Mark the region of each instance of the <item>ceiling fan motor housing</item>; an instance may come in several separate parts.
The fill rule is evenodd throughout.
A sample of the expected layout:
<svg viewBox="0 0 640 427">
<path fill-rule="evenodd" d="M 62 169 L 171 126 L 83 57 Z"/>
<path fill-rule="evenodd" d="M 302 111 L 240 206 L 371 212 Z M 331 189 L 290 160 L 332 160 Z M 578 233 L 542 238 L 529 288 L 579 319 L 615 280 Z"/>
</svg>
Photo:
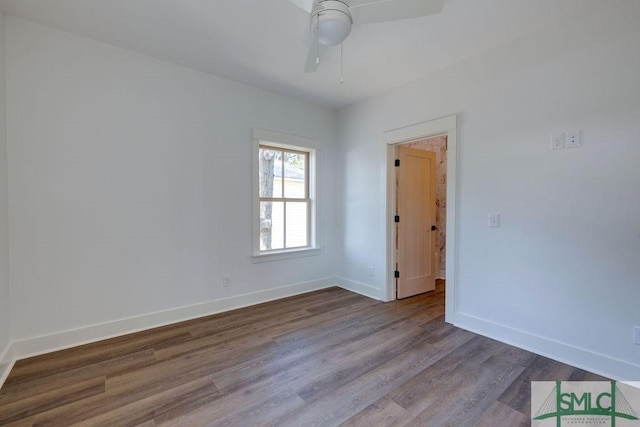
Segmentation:
<svg viewBox="0 0 640 427">
<path fill-rule="evenodd" d="M 317 38 L 318 42 L 324 45 L 331 46 L 337 45 L 343 42 L 350 33 L 353 21 L 348 5 L 341 1 L 331 0 L 325 0 L 315 4 L 311 14 L 311 31 L 314 38 Z"/>
</svg>

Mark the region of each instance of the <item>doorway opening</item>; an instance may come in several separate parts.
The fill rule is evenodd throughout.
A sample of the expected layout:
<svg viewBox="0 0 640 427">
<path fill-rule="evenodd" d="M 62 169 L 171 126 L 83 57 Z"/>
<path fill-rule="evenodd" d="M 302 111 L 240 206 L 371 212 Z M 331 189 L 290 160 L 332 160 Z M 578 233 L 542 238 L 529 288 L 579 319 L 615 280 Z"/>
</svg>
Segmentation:
<svg viewBox="0 0 640 427">
<path fill-rule="evenodd" d="M 430 144 L 447 141 L 444 149 L 447 153 L 440 152 L 443 162 L 443 175 L 436 174 L 436 192 L 438 188 L 437 182 L 442 182 L 440 192 L 444 191 L 442 212 L 440 216 L 442 234 L 439 243 L 436 239 L 436 253 L 439 259 L 435 260 L 435 278 L 440 289 L 444 286 L 446 298 L 445 307 L 445 320 L 450 323 L 454 323 L 456 286 L 455 279 L 455 231 L 456 217 L 455 213 L 456 201 L 456 152 L 457 148 L 456 133 L 456 115 L 447 117 L 383 133 L 383 141 L 386 146 L 387 154 L 387 263 L 388 272 L 387 278 L 386 301 L 397 300 L 396 290 L 397 276 L 396 278 L 398 230 L 396 224 L 397 209 L 396 166 L 396 154 L 399 146 L 416 146 L 430 140 Z"/>
<path fill-rule="evenodd" d="M 401 299 L 436 290 L 436 280 L 444 281 L 446 276 L 446 187 L 447 135 L 440 135 L 396 145 L 395 179 L 396 187 L 396 214 L 395 219 L 396 227 L 395 254 L 396 298 Z"/>
</svg>

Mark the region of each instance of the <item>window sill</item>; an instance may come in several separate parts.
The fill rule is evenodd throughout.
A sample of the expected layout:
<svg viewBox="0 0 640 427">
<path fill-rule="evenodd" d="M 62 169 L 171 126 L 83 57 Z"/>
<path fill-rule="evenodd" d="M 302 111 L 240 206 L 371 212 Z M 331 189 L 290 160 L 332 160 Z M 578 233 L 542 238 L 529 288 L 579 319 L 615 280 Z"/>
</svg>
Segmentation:
<svg viewBox="0 0 640 427">
<path fill-rule="evenodd" d="M 316 247 L 314 248 L 292 249 L 293 250 L 276 251 L 263 254 L 256 255 L 254 254 L 252 258 L 252 263 L 259 263 L 276 261 L 288 259 L 305 257 L 319 255 L 322 248 Z"/>
</svg>

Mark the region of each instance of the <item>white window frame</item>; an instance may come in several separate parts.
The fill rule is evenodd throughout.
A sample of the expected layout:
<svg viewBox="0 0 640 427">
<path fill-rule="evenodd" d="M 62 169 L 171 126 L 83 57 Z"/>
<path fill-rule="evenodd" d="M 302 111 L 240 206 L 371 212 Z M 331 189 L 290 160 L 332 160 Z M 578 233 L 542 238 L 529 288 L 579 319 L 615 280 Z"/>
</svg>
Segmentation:
<svg viewBox="0 0 640 427">
<path fill-rule="evenodd" d="M 253 168 L 253 201 L 252 205 L 253 262 L 265 262 L 298 257 L 315 255 L 319 254 L 318 233 L 316 178 L 318 152 L 316 140 L 299 136 L 261 129 L 253 128 Z M 288 150 L 308 152 L 308 191 L 309 207 L 308 230 L 309 245 L 304 247 L 265 251 L 260 251 L 260 205 L 259 182 L 259 150 L 261 145 Z"/>
</svg>

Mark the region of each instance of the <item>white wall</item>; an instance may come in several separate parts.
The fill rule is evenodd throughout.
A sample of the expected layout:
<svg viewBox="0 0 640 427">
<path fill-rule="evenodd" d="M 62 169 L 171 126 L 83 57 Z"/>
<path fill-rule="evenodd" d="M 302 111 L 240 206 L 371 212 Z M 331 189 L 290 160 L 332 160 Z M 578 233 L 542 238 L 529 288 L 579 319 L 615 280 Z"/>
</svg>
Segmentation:
<svg viewBox="0 0 640 427">
<path fill-rule="evenodd" d="M 10 316 L 9 293 L 9 271 L 8 258 L 9 254 L 8 217 L 8 197 L 7 164 L 6 119 L 5 68 L 5 57 L 4 14 L 0 13 L 0 377 L 2 376 L 3 366 L 3 355 L 8 348 L 10 340 Z"/>
<path fill-rule="evenodd" d="M 632 327 L 640 324 L 640 92 L 640 1 L 613 1 L 617 6 L 594 16 L 577 16 L 428 76 L 383 95 L 339 111 L 345 178 L 344 261 L 342 275 L 347 279 L 385 290 L 385 254 L 386 152 L 380 137 L 385 131 L 452 114 L 458 114 L 457 239 L 456 324 L 617 378 L 640 379 L 640 346 L 632 344 Z M 580 149 L 550 152 L 550 133 L 581 128 L 584 146 Z M 487 216 L 491 211 L 502 214 L 502 228 L 487 229 Z M 376 279 L 367 278 L 367 265 L 376 267 Z"/>
<path fill-rule="evenodd" d="M 12 340 L 17 341 L 59 332 L 310 281 L 319 287 L 333 273 L 338 235 L 330 225 L 338 220 L 336 193 L 339 181 L 333 170 L 336 160 L 337 122 L 332 111 L 55 30 L 13 17 L 7 17 L 7 70 L 10 230 L 12 235 L 11 256 Z M 318 139 L 319 159 L 320 240 L 324 248 L 320 255 L 284 261 L 253 264 L 251 259 L 252 131 L 253 126 Z M 231 287 L 222 288 L 222 275 L 231 274 Z"/>
</svg>

